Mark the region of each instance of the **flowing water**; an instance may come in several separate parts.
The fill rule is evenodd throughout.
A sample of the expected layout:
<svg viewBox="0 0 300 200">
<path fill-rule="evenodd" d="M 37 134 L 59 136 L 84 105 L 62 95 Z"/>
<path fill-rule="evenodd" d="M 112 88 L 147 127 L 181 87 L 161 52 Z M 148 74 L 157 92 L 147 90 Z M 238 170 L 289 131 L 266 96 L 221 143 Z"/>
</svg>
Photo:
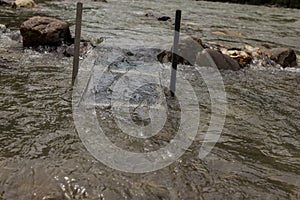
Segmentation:
<svg viewBox="0 0 300 200">
<path fill-rule="evenodd" d="M 212 152 L 203 160 L 199 159 L 198 154 L 202 139 L 197 137 L 191 146 L 182 157 L 169 166 L 154 172 L 138 174 L 123 172 L 109 168 L 94 158 L 83 145 L 75 128 L 72 112 L 72 93 L 71 86 L 72 59 L 45 52 L 41 53 L 29 49 L 23 50 L 20 44 L 1 35 L 0 87 L 0 199 L 170 199 L 300 199 L 300 193 L 300 70 L 296 68 L 263 68 L 256 66 L 235 72 L 231 71 L 221 71 L 227 95 L 227 115 L 221 137 Z M 142 50 L 158 48 L 162 49 L 171 44 L 173 39 L 174 13 L 176 9 L 182 9 L 182 35 L 197 35 L 206 42 L 214 42 L 230 46 L 242 46 L 246 44 L 254 46 L 268 45 L 272 47 L 290 47 L 300 52 L 300 10 L 195 1 L 164 1 L 112 0 L 107 3 L 84 1 L 82 31 L 83 37 L 104 40 L 97 48 L 101 49 L 101 45 L 106 45 L 127 53 L 137 47 Z M 169 114 L 170 122 L 164 131 L 145 144 L 121 134 L 111 116 L 109 106 L 97 108 L 98 119 L 108 137 L 121 147 L 136 152 L 154 150 L 167 143 L 176 135 L 177 125 L 180 120 L 176 108 L 171 108 Z M 15 30 L 23 20 L 35 15 L 44 15 L 56 17 L 67 21 L 73 26 L 75 15 L 75 4 L 70 1 L 45 1 L 36 8 L 14 10 L 1 8 L 0 22 Z M 210 110 L 210 101 L 207 89 L 203 79 L 195 79 L 186 66 L 179 66 L 180 70 L 186 70 L 199 99 L 201 115 L 199 132 L 207 129 Z M 119 72 L 115 71 L 93 89 L 98 95 L 97 103 L 105 103 L 106 95 L 101 96 L 103 87 L 117 76 Z M 149 12 L 171 16 L 171 21 L 161 22 L 144 15 Z M 212 34 L 223 30 L 236 32 L 239 37 L 231 37 Z M 117 63 L 112 70 L 129 68 L 130 61 L 123 66 L 121 61 Z M 147 70 L 147 65 L 157 62 L 149 60 L 138 64 Z M 146 120 L 140 120 L 139 116 L 133 115 L 137 123 L 150 123 Z M 146 90 L 152 97 L 156 95 L 156 91 L 151 87 Z M 9 49 L 12 53 L 3 57 L 4 49 Z M 105 55 L 99 54 L 99 60 L 105 60 Z M 136 103 L 134 97 L 131 102 Z"/>
</svg>

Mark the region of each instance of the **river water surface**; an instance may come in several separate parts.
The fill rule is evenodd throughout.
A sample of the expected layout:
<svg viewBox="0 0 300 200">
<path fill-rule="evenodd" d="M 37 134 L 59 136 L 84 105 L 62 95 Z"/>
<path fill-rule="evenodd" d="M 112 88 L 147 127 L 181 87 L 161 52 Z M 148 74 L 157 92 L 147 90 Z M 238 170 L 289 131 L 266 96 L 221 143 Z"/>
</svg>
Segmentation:
<svg viewBox="0 0 300 200">
<path fill-rule="evenodd" d="M 0 48 L 20 52 L 0 60 L 0 199 L 171 199 L 300 199 L 300 68 L 264 68 L 256 66 L 235 72 L 231 71 L 221 71 L 226 91 L 228 106 L 225 124 L 220 139 L 211 153 L 203 160 L 198 158 L 201 139 L 196 139 L 186 153 L 170 166 L 154 172 L 139 174 L 121 172 L 110 168 L 95 159 L 86 149 L 82 143 L 75 128 L 72 112 L 72 91 L 71 86 L 72 59 L 45 52 L 37 52 L 29 49 L 23 50 L 20 44 L 1 37 Z M 182 35 L 196 35 L 207 42 L 215 42 L 229 46 L 242 46 L 246 44 L 254 46 L 268 45 L 272 47 L 290 47 L 300 52 L 300 11 L 295 9 L 276 8 L 194 1 L 162 1 L 112 0 L 107 3 L 84 1 L 82 35 L 87 38 L 104 40 L 103 44 L 122 49 L 138 47 L 149 48 L 164 48 L 172 43 L 173 38 L 174 14 L 176 9 L 182 9 Z M 68 21 L 74 31 L 75 5 L 72 1 L 45 1 L 36 8 L 12 10 L 0 8 L 0 22 L 16 30 L 22 21 L 37 14 L 56 17 Z M 107 110 L 103 109 L 97 110 L 98 118 L 106 131 L 108 136 L 122 147 L 137 151 L 145 150 L 145 146 L 155 148 L 168 142 L 176 132 L 171 123 L 165 133 L 153 139 L 150 145 L 143 146 L 139 143 L 120 135 Z M 200 92 L 200 109 L 203 113 L 200 124 L 207 128 L 210 102 L 206 86 L 201 79 L 192 83 L 196 91 Z M 171 21 L 161 22 L 143 15 L 150 12 L 171 16 Z M 225 30 L 241 33 L 242 37 L 231 37 L 216 35 L 212 32 Z M 175 125 L 179 119 L 175 113 L 173 121 Z"/>
</svg>

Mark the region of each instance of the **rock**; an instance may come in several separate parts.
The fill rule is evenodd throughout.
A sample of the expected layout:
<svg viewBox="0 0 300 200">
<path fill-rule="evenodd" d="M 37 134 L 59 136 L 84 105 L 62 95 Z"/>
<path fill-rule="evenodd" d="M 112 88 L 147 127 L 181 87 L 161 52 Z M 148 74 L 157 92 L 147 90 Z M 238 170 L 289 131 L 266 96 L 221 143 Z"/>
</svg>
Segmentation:
<svg viewBox="0 0 300 200">
<path fill-rule="evenodd" d="M 212 63 L 206 62 L 210 59 L 207 59 L 205 54 L 209 54 L 212 59 L 215 63 L 218 69 L 225 70 L 238 70 L 245 67 L 256 65 L 260 63 L 259 65 L 266 67 L 275 67 L 280 65 L 283 67 L 293 67 L 297 66 L 297 57 L 295 51 L 289 48 L 279 48 L 269 49 L 269 47 L 265 45 L 261 47 L 255 48 L 251 46 L 247 45 L 243 48 L 227 48 L 224 46 L 212 43 L 207 43 L 203 44 L 201 40 L 196 37 L 191 36 L 180 39 L 179 43 L 178 62 L 179 64 L 183 64 L 194 65 L 195 63 L 202 66 L 207 65 L 212 65 Z M 172 62 L 172 49 L 170 50 L 165 50 L 157 55 L 157 59 L 162 63 Z M 205 49 L 205 53 L 203 53 L 203 49 Z"/>
<path fill-rule="evenodd" d="M 94 0 L 92 1 L 98 2 L 102 2 L 107 3 L 107 0 Z"/>
<path fill-rule="evenodd" d="M 253 57 L 257 57 L 261 55 L 260 50 L 260 48 L 258 47 L 254 47 L 249 45 L 245 45 L 243 49 L 243 50 Z"/>
<path fill-rule="evenodd" d="M 296 54 L 294 50 L 290 48 L 273 48 L 275 49 L 268 50 L 266 53 L 266 54 L 270 59 L 275 61 L 275 62 L 279 64 L 283 67 L 293 67 L 297 66 L 297 58 Z"/>
<path fill-rule="evenodd" d="M 147 17 L 152 17 L 158 20 L 159 21 L 167 21 L 171 19 L 169 16 L 160 15 L 156 14 L 154 14 L 151 12 L 147 13 L 144 15 Z"/>
<path fill-rule="evenodd" d="M 179 51 L 178 53 L 180 57 L 184 58 L 184 60 L 186 60 L 188 64 L 193 65 L 195 62 L 197 53 L 203 50 L 203 48 L 201 39 L 194 36 L 189 36 L 181 39 L 180 38 L 179 47 Z"/>
<path fill-rule="evenodd" d="M 13 4 L 12 6 L 13 8 L 22 7 L 28 8 L 35 7 L 37 4 L 32 0 L 16 0 Z"/>
<path fill-rule="evenodd" d="M 147 17 L 154 17 L 154 14 L 151 12 L 149 12 L 144 15 Z"/>
<path fill-rule="evenodd" d="M 11 31 L 8 35 L 9 38 L 10 36 L 11 40 L 19 42 L 22 42 L 22 38 L 19 31 Z"/>
<path fill-rule="evenodd" d="M 0 6 L 6 6 L 10 5 L 10 3 L 3 0 L 0 0 Z"/>
<path fill-rule="evenodd" d="M 64 54 L 65 56 L 69 57 L 74 56 L 74 44 L 73 44 L 69 46 L 65 49 Z M 83 46 L 82 43 L 81 45 L 80 43 L 80 50 Z M 81 51 L 80 54 L 82 54 Z"/>
<path fill-rule="evenodd" d="M 210 66 L 215 64 L 218 68 L 218 69 L 225 70 L 237 70 L 241 69 L 241 67 L 238 62 L 230 57 L 230 56 L 222 54 L 222 53 L 216 50 L 210 49 L 208 48 L 204 50 L 203 45 L 201 39 L 191 36 L 193 37 L 186 37 L 181 39 L 179 43 L 179 56 L 178 63 L 185 64 L 194 65 L 195 63 L 199 65 L 200 66 Z M 157 55 L 157 59 L 162 63 L 171 62 L 172 56 L 172 51 L 170 50 L 168 51 L 166 50 Z M 214 61 L 214 63 L 210 63 L 205 54 L 207 54 L 213 59 L 210 61 Z"/>
<path fill-rule="evenodd" d="M 19 31 L 13 31 L 7 28 L 4 24 L 0 24 L 0 30 L 1 36 L 7 38 L 7 39 L 9 38 L 14 41 L 21 42 L 21 36 Z"/>
<path fill-rule="evenodd" d="M 88 51 L 88 50 L 92 48 L 91 43 L 87 42 L 81 42 L 80 45 L 80 56 L 81 56 L 85 55 Z M 69 57 L 74 56 L 74 44 L 71 45 L 66 47 L 64 53 L 63 51 L 64 56 L 65 56 Z"/>
<path fill-rule="evenodd" d="M 104 37 L 101 37 L 97 38 L 87 38 L 87 42 L 88 40 L 92 45 L 93 46 L 95 47 L 96 46 L 103 42 L 104 42 L 105 38 Z"/>
<path fill-rule="evenodd" d="M 209 60 L 206 56 L 207 53 L 212 59 L 212 60 L 219 70 L 233 70 L 235 71 L 241 69 L 241 68 L 237 61 L 233 59 L 227 55 L 225 55 L 218 51 L 210 49 L 206 49 L 201 52 L 198 53 L 196 59 L 196 64 L 200 66 L 211 66 L 214 64 L 210 62 L 210 58 Z"/>
<path fill-rule="evenodd" d="M 189 36 L 180 39 L 178 53 L 179 58 L 178 59 L 178 63 L 185 64 L 193 65 L 195 62 L 197 53 L 203 50 L 202 42 L 201 39 L 194 36 Z M 164 51 L 160 53 L 157 57 L 160 62 L 162 63 L 171 62 L 172 58 L 172 50 L 168 50 L 170 51 Z"/>
<path fill-rule="evenodd" d="M 223 48 L 222 47 L 221 52 L 224 54 L 229 56 L 238 62 L 241 67 L 245 67 L 249 64 L 251 63 L 252 57 L 250 54 L 245 51 L 243 51 L 240 49 L 227 49 Z"/>
<path fill-rule="evenodd" d="M 157 57 L 158 61 L 162 63 L 166 63 L 171 62 L 172 58 L 172 52 L 169 50 L 165 50 L 163 51 L 157 55 Z"/>
<path fill-rule="evenodd" d="M 23 38 L 23 46 L 26 47 L 31 47 L 29 46 L 35 47 L 41 45 L 58 46 L 64 43 L 71 43 L 72 40 L 71 35 L 68 24 L 67 23 L 57 19 L 49 17 L 45 17 L 35 16 L 37 17 L 33 17 L 26 21 L 21 24 L 20 31 Z"/>
<path fill-rule="evenodd" d="M 158 19 L 156 20 L 161 21 L 167 21 L 171 19 L 169 16 L 161 16 L 156 18 Z"/>
<path fill-rule="evenodd" d="M 0 32 L 2 33 L 6 32 L 7 29 L 5 25 L 4 24 L 0 24 Z"/>
<path fill-rule="evenodd" d="M 157 62 L 155 55 L 159 54 L 161 50 L 162 49 L 154 48 L 140 48 L 140 47 L 138 48 L 129 50 L 125 52 L 125 56 L 123 56 L 123 58 L 125 57 L 125 60 L 129 62 L 133 62 L 140 61 L 147 63 L 153 63 Z"/>
</svg>

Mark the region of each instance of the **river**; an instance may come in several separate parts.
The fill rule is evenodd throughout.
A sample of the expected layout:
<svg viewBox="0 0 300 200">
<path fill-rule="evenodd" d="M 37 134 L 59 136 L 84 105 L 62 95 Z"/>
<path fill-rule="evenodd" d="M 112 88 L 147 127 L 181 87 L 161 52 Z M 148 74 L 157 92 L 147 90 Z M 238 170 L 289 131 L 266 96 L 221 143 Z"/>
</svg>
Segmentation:
<svg viewBox="0 0 300 200">
<path fill-rule="evenodd" d="M 61 57 L 49 52 L 37 52 L 29 49 L 23 50 L 19 43 L 6 43 L 2 37 L 0 48 L 13 48 L 23 53 L 12 55 L 11 59 L 0 59 L 0 199 L 154 199 L 300 199 L 300 72 L 299 68 L 266 68 L 255 66 L 238 71 L 221 71 L 227 97 L 227 115 L 220 139 L 210 154 L 204 159 L 197 158 L 202 140 L 196 138 L 185 154 L 169 166 L 153 172 L 136 174 L 115 170 L 105 165 L 93 157 L 83 144 L 78 134 L 73 120 L 71 79 L 72 67 L 72 58 Z M 300 10 L 292 9 L 186 0 L 182 1 L 111 0 L 107 3 L 88 1 L 84 2 L 82 29 L 82 37 L 102 40 L 111 47 L 125 49 L 137 47 L 150 48 L 165 48 L 172 43 L 175 9 L 182 9 L 182 35 L 196 35 L 206 42 L 212 42 L 237 47 L 245 45 L 257 46 L 266 45 L 273 47 L 291 47 L 300 53 Z M 72 1 L 45 1 L 35 8 L 13 10 L 0 7 L 0 23 L 5 24 L 12 29 L 17 29 L 22 21 L 37 14 L 57 17 L 70 23 L 73 32 L 76 6 Z M 109 137 L 122 147 L 137 151 L 146 146 L 156 148 L 167 143 L 175 134 L 171 123 L 166 132 L 155 138 L 148 145 L 142 146 L 119 134 L 105 109 L 97 110 L 98 119 Z M 199 80 L 192 84 L 200 94 L 202 116 L 200 121 L 201 129 L 207 129 L 208 117 L 210 110 L 209 94 L 203 80 Z M 172 17 L 170 21 L 163 22 L 144 15 L 148 12 L 158 13 Z M 242 37 L 231 37 L 213 34 L 214 31 L 232 31 L 241 33 Z M 174 117 L 175 124 L 181 119 Z"/>
</svg>

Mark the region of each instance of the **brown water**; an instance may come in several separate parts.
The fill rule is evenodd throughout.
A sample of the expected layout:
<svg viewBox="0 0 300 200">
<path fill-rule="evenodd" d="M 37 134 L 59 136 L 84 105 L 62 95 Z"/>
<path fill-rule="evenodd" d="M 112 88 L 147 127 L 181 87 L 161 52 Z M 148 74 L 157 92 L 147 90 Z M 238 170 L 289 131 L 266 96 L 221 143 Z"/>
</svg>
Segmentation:
<svg viewBox="0 0 300 200">
<path fill-rule="evenodd" d="M 72 59 L 60 57 L 50 53 L 40 53 L 30 50 L 22 50 L 20 45 L 1 37 L 0 48 L 12 48 L 23 53 L 11 54 L 10 59 L 0 61 L 0 199 L 170 199 L 300 199 L 300 189 L 300 70 L 295 68 L 283 69 L 263 69 L 257 66 L 237 72 L 226 71 L 222 73 L 227 94 L 228 108 L 225 125 L 220 139 L 210 155 L 203 160 L 198 159 L 198 151 L 201 144 L 201 140 L 196 140 L 185 154 L 170 166 L 154 172 L 141 174 L 126 173 L 111 169 L 95 159 L 85 148 L 76 131 L 73 120 L 71 102 L 71 68 Z M 157 1 L 112 1 L 108 3 L 88 2 L 84 3 L 83 36 L 96 39 L 102 37 L 108 45 L 124 48 L 130 46 L 156 47 L 171 44 L 173 35 L 174 11 L 179 8 L 183 11 L 182 24 L 182 33 L 200 36 L 204 41 L 213 41 L 227 45 L 238 46 L 246 44 L 257 46 L 268 44 L 273 47 L 292 47 L 300 52 L 300 10 L 242 5 L 187 1 Z M 38 8 L 13 11 L 1 8 L 0 21 L 13 29 L 17 28 L 21 21 L 36 14 L 54 16 L 67 21 L 73 24 L 75 13 L 75 4 L 71 2 L 47 2 Z M 203 116 L 201 123 L 205 126 L 210 104 L 205 84 L 200 79 L 194 90 L 202 92 L 201 101 Z M 108 136 L 118 142 L 120 146 L 134 145 L 124 137 L 116 138 L 117 131 L 110 120 L 99 120 L 109 132 Z M 143 15 L 150 11 L 163 14 L 173 17 L 171 22 L 160 22 Z M 235 38 L 215 35 L 211 33 L 218 30 L 229 30 L 241 32 L 245 38 Z M 171 128 L 164 135 L 156 137 L 155 148 L 171 138 L 173 133 Z M 109 117 L 109 113 L 99 110 L 98 117 Z M 127 148 L 138 150 L 142 147 L 137 145 Z"/>
</svg>

